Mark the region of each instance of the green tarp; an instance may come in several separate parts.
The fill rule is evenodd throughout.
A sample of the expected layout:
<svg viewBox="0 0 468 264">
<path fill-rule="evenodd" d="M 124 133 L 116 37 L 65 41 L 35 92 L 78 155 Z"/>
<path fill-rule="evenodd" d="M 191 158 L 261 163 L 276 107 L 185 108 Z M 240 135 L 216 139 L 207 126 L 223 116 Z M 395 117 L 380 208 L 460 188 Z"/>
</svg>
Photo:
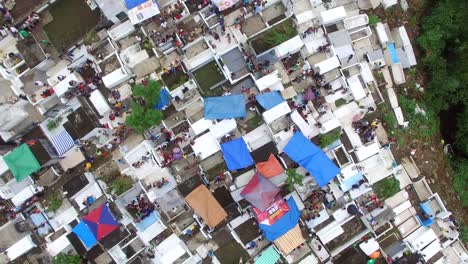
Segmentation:
<svg viewBox="0 0 468 264">
<path fill-rule="evenodd" d="M 8 154 L 4 156 L 4 160 L 13 175 L 18 182 L 29 176 L 31 174 L 38 171 L 41 167 L 38 161 L 30 149 L 27 144 L 23 144 L 18 147 Z"/>
</svg>

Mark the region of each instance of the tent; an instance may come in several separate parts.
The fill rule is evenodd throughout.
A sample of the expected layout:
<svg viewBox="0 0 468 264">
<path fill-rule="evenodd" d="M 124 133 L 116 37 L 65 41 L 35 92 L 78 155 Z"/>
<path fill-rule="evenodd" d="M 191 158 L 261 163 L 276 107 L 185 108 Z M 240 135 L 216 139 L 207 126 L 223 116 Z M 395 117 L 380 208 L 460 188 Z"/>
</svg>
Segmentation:
<svg viewBox="0 0 468 264">
<path fill-rule="evenodd" d="M 89 228 L 95 237 L 100 240 L 116 229 L 117 229 L 119 224 L 114 218 L 112 214 L 111 214 L 107 205 L 104 204 L 93 210 L 93 211 L 82 219 L 83 221 Z"/>
<path fill-rule="evenodd" d="M 242 93 L 241 95 L 234 95 L 217 97 L 213 97 L 205 98 L 204 103 L 204 113 L 205 119 L 221 119 L 245 117 L 246 115 L 246 101 L 245 97 Z"/>
<path fill-rule="evenodd" d="M 256 95 L 256 99 L 259 104 L 266 110 L 268 110 L 283 102 L 284 102 L 284 100 L 278 91 L 272 91 L 274 92 L 263 93 L 265 94 L 260 94 Z"/>
<path fill-rule="evenodd" d="M 201 185 L 196 188 L 189 194 L 185 198 L 186 201 L 194 210 L 207 224 L 210 228 L 214 228 L 226 218 L 227 214 L 205 185 Z"/>
<path fill-rule="evenodd" d="M 281 174 L 284 173 L 284 169 L 280 163 L 273 154 L 270 154 L 270 156 L 267 161 L 258 163 L 256 165 L 258 171 L 267 178 L 273 177 Z"/>
<path fill-rule="evenodd" d="M 263 212 L 272 204 L 276 196 L 280 190 L 277 186 L 264 177 L 264 176 L 257 172 L 250 181 L 245 187 L 240 194 L 244 198 L 259 210 Z"/>
<path fill-rule="evenodd" d="M 273 246 L 274 245 L 271 245 L 265 250 L 260 253 L 258 257 L 254 262 L 256 264 L 265 264 L 278 263 L 276 262 L 280 259 L 280 255 Z"/>
<path fill-rule="evenodd" d="M 227 166 L 230 171 L 245 168 L 255 163 L 252 158 L 245 142 L 243 138 L 239 138 L 234 140 L 227 142 L 221 145 L 221 149 Z"/>
<path fill-rule="evenodd" d="M 218 8 L 221 12 L 222 11 L 234 5 L 239 1 L 237 0 L 216 0 L 212 1 Z"/>
<path fill-rule="evenodd" d="M 4 161 L 7 165 L 17 182 L 19 182 L 33 173 L 38 171 L 41 167 L 38 161 L 27 144 L 22 144 L 11 152 L 3 157 Z"/>
<path fill-rule="evenodd" d="M 76 234 L 80 239 L 85 246 L 88 249 L 92 247 L 96 244 L 97 244 L 97 241 L 95 237 L 89 228 L 84 222 L 80 222 L 79 224 L 75 226 L 72 230 L 72 232 Z"/>
<path fill-rule="evenodd" d="M 161 110 L 169 104 L 173 98 L 172 97 L 168 90 L 165 88 L 163 89 L 161 89 L 160 93 L 159 100 L 156 106 L 156 109 Z"/>
<path fill-rule="evenodd" d="M 284 151 L 292 160 L 296 162 L 301 166 L 305 168 L 314 178 L 320 187 L 322 187 L 329 183 L 340 171 L 338 167 L 334 164 L 322 150 L 311 142 L 306 138 L 305 138 L 301 132 L 296 132 L 294 135 L 285 147 Z"/>
<path fill-rule="evenodd" d="M 288 205 L 290 209 L 283 217 L 279 219 L 272 225 L 259 224 L 259 227 L 263 233 L 266 239 L 273 242 L 285 234 L 294 227 L 298 224 L 301 213 L 296 204 L 293 197 L 292 197 L 287 200 Z"/>
<path fill-rule="evenodd" d="M 302 234 L 299 224 L 295 224 L 297 225 L 291 229 L 283 235 L 274 241 L 274 243 L 279 250 L 285 255 L 287 255 L 293 251 L 296 248 L 301 245 L 305 242 L 305 240 Z"/>
<path fill-rule="evenodd" d="M 96 244 L 98 240 L 100 240 L 110 234 L 114 230 L 118 229 L 119 224 L 114 218 L 106 204 L 103 204 L 95 209 L 90 213 L 87 216 L 83 217 L 82 221 L 76 226 L 72 230 L 80 239 L 87 248 L 90 248 Z"/>
</svg>

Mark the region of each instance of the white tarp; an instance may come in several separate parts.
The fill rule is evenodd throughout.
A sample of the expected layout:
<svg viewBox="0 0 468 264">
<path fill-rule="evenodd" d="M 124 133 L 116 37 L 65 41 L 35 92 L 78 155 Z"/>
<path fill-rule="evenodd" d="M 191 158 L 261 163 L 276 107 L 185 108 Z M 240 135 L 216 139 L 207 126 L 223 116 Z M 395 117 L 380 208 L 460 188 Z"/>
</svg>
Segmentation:
<svg viewBox="0 0 468 264">
<path fill-rule="evenodd" d="M 284 42 L 275 48 L 276 55 L 280 58 L 285 56 L 289 54 L 293 54 L 300 50 L 304 44 L 301 39 L 299 35 L 293 38 L 288 40 L 289 41 Z"/>
<path fill-rule="evenodd" d="M 366 97 L 366 92 L 359 78 L 359 75 L 355 75 L 353 76 L 348 78 L 347 80 L 349 87 L 350 90 L 354 99 L 357 100 L 359 100 L 365 97 Z"/>
<path fill-rule="evenodd" d="M 94 90 L 91 94 L 89 98 L 95 108 L 99 114 L 99 115 L 104 116 L 112 110 L 107 102 L 107 101 L 99 90 Z"/>
<path fill-rule="evenodd" d="M 328 25 L 339 21 L 344 19 L 345 18 L 347 14 L 345 9 L 344 6 L 340 6 L 338 7 L 321 12 L 319 19 L 322 25 Z"/>
<path fill-rule="evenodd" d="M 128 16 L 132 24 L 137 24 L 159 14 L 160 12 L 158 5 L 156 2 L 157 1 L 149 0 L 145 2 L 136 7 L 129 10 L 128 12 Z"/>
<path fill-rule="evenodd" d="M 269 124 L 281 117 L 291 112 L 291 110 L 287 102 L 282 102 L 282 103 L 276 106 L 269 110 L 262 113 L 264 120 L 267 124 Z"/>
<path fill-rule="evenodd" d="M 332 70 L 339 67 L 340 66 L 340 62 L 338 58 L 336 56 L 332 56 L 334 57 L 329 58 L 314 65 L 314 67 L 318 72 L 319 74 L 323 74 Z"/>
<path fill-rule="evenodd" d="M 17 242 L 10 247 L 6 250 L 7 255 L 10 261 L 12 261 L 26 253 L 33 248 L 37 246 L 36 245 L 32 240 L 31 235 L 28 235 Z"/>
</svg>

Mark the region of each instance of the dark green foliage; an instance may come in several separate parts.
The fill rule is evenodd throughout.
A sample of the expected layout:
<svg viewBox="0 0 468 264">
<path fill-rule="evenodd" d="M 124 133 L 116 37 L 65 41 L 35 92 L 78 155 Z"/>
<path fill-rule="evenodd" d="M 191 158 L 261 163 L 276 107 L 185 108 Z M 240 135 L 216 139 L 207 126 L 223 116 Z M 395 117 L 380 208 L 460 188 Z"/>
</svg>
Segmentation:
<svg viewBox="0 0 468 264">
<path fill-rule="evenodd" d="M 324 148 L 330 145 L 339 139 L 340 139 L 341 135 L 341 131 L 340 129 L 336 129 L 334 130 L 329 132 L 325 134 L 321 135 L 318 136 L 320 148 Z"/>
<path fill-rule="evenodd" d="M 73 255 L 62 253 L 59 254 L 53 258 L 53 264 L 80 264 L 81 262 L 81 257 L 77 255 Z"/>
<path fill-rule="evenodd" d="M 155 109 L 155 107 L 159 100 L 159 96 L 161 88 L 161 82 L 157 81 L 149 80 L 146 86 L 140 85 L 136 85 L 133 89 L 133 94 L 138 100 L 132 103 L 132 107 L 131 114 L 126 118 L 125 123 L 130 127 L 141 133 L 155 125 L 160 124 L 163 118 L 163 113 Z M 144 103 L 141 103 L 143 99 Z"/>
</svg>

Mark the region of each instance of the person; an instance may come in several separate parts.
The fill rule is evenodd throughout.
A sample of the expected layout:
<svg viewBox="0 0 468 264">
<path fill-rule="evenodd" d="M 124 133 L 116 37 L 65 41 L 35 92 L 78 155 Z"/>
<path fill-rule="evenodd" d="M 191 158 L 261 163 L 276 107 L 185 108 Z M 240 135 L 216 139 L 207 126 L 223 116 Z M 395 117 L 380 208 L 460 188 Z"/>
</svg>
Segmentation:
<svg viewBox="0 0 468 264">
<path fill-rule="evenodd" d="M 41 81 L 35 81 L 35 85 L 38 86 L 45 86 L 45 83 Z"/>
<path fill-rule="evenodd" d="M 21 99 L 28 101 L 28 99 L 26 95 L 22 94 L 21 93 L 18 97 Z"/>
<path fill-rule="evenodd" d="M 87 162 L 85 165 L 86 170 L 91 170 L 92 168 L 92 163 L 91 162 Z"/>
</svg>

